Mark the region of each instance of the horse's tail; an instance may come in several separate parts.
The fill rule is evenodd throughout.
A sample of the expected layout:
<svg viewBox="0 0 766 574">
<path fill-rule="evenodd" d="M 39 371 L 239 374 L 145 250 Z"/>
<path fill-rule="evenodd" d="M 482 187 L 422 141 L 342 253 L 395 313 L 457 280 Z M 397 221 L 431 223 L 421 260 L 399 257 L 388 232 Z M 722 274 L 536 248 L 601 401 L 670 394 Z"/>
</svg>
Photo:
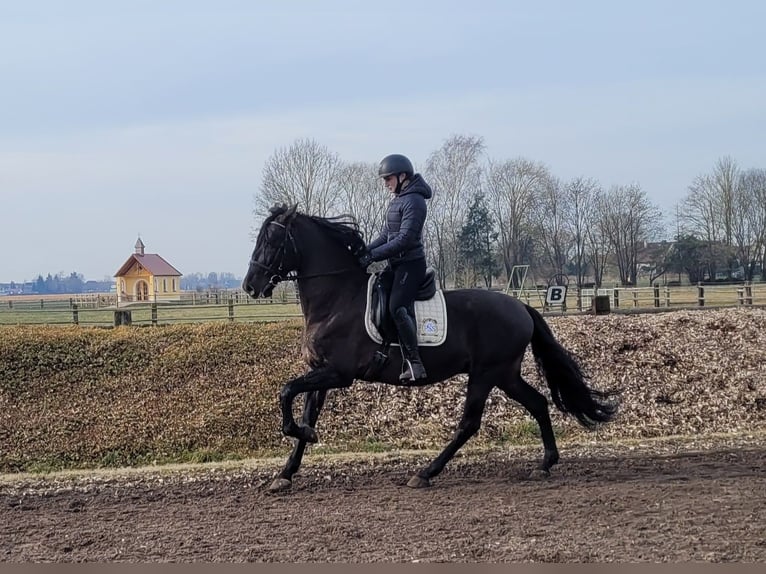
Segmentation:
<svg viewBox="0 0 766 574">
<path fill-rule="evenodd" d="M 533 354 L 539 373 L 549 386 L 553 402 L 560 411 L 571 414 L 585 427 L 592 428 L 599 424 L 609 422 L 616 415 L 618 406 L 614 393 L 596 390 L 589 387 L 586 382 L 586 378 L 577 359 L 556 340 L 549 326 L 541 314 L 535 309 L 527 305 L 526 307 L 534 322 L 534 330 L 531 341 Z"/>
</svg>

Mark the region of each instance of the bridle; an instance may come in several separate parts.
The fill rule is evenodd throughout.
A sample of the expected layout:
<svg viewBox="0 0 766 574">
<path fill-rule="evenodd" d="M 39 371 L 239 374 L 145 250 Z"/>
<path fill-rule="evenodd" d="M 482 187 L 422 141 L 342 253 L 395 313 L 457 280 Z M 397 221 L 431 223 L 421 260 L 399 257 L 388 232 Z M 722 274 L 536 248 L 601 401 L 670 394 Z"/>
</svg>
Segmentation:
<svg viewBox="0 0 766 574">
<path fill-rule="evenodd" d="M 254 253 L 251 259 L 250 264 L 261 268 L 271 274 L 269 284 L 275 287 L 281 282 L 287 280 L 292 280 L 289 274 L 284 272 L 285 247 L 288 237 L 292 245 L 294 255 L 299 259 L 298 251 L 296 247 L 294 238 L 287 226 L 279 222 L 272 221 L 268 224 L 279 226 L 285 230 L 285 238 L 280 246 L 274 261 L 279 260 L 279 265 L 277 269 L 274 269 L 273 265 L 267 265 L 257 260 Z"/>
<path fill-rule="evenodd" d="M 296 269 L 300 269 L 301 264 L 300 257 L 300 252 L 298 251 L 294 237 L 288 225 L 275 221 L 271 221 L 268 225 L 275 225 L 285 230 L 285 237 L 280 246 L 274 261 L 279 260 L 279 266 L 275 269 L 273 264 L 267 265 L 257 260 L 254 253 L 251 259 L 250 264 L 261 268 L 270 274 L 269 284 L 275 287 L 281 282 L 286 281 L 295 281 L 299 280 L 340 274 L 350 270 L 351 267 L 325 272 L 299 275 L 295 272 L 284 272 L 284 262 L 287 242 L 289 241 L 292 247 L 293 254 L 296 260 Z"/>
</svg>

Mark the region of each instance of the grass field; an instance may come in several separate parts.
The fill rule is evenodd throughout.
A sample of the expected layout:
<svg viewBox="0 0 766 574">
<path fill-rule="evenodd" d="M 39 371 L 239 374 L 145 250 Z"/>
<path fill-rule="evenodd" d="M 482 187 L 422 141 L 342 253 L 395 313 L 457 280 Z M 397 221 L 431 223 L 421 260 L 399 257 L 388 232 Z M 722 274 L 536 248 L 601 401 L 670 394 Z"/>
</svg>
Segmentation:
<svg viewBox="0 0 766 574">
<path fill-rule="evenodd" d="M 705 286 L 702 294 L 697 286 L 661 287 L 656 292 L 653 287 L 602 289 L 597 294 L 610 296 L 610 306 L 613 311 L 637 311 L 657 309 L 700 307 L 700 295 L 706 307 L 738 306 L 743 304 L 766 305 L 766 283 L 755 283 L 750 286 L 750 299 L 742 284 L 716 285 Z M 300 304 L 293 302 L 283 303 L 266 300 L 254 301 L 240 298 L 248 303 L 218 304 L 185 304 L 159 303 L 156 307 L 156 318 L 152 317 L 151 304 L 147 303 L 120 307 L 121 310 L 130 310 L 133 324 L 140 325 L 228 321 L 245 322 L 276 321 L 301 317 Z M 29 324 L 74 324 L 75 315 L 72 303 L 76 301 L 76 297 L 67 295 L 0 296 L 0 325 Z M 114 307 L 97 308 L 95 304 L 89 308 L 78 307 L 77 324 L 89 326 L 114 326 Z M 590 309 L 593 291 L 584 290 L 578 307 L 578 293 L 573 287 L 567 291 L 566 312 L 573 313 Z M 528 289 L 518 295 L 521 300 L 539 309 L 545 308 L 545 290 Z M 545 309 L 552 312 L 561 311 L 561 307 L 552 306 Z"/>
</svg>

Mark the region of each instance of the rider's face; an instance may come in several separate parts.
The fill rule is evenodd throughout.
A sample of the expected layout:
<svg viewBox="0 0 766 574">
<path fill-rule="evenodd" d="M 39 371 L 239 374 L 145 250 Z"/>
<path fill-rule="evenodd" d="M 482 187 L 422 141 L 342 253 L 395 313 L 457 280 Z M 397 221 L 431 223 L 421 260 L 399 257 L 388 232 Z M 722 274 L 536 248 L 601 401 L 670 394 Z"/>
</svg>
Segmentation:
<svg viewBox="0 0 766 574">
<path fill-rule="evenodd" d="M 400 176 L 394 175 L 389 175 L 383 179 L 385 187 L 391 192 L 394 193 L 397 185 L 397 178 Z"/>
</svg>

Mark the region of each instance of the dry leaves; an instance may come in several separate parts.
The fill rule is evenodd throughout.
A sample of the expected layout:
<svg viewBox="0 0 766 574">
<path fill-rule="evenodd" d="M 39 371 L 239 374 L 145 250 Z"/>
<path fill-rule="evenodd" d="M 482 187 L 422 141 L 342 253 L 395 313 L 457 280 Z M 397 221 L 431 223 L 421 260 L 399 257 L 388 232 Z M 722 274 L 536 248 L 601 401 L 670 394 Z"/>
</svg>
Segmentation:
<svg viewBox="0 0 766 574">
<path fill-rule="evenodd" d="M 179 325 L 156 328 L 89 329 L 70 327 L 11 327 L 0 329 L 0 472 L 69 467 L 115 466 L 171 461 L 244 457 L 288 449 L 291 443 L 281 436 L 277 397 L 282 383 L 304 371 L 299 359 L 301 324 L 295 322 L 274 324 L 227 324 Z M 561 343 L 580 357 L 594 388 L 622 390 L 619 419 L 591 433 L 551 408 L 558 437 L 602 441 L 613 439 L 766 430 L 766 311 L 758 308 L 734 309 L 677 311 L 660 314 L 550 317 L 548 321 Z M 415 448 L 438 448 L 448 440 L 462 413 L 465 379 L 464 375 L 428 388 L 410 389 L 363 383 L 330 394 L 318 426 L 321 450 Z M 480 433 L 470 443 L 475 446 L 503 441 L 518 444 L 539 444 L 536 424 L 520 406 L 496 390 L 490 396 Z M 523 366 L 525 379 L 547 394 L 528 353 Z"/>
</svg>

